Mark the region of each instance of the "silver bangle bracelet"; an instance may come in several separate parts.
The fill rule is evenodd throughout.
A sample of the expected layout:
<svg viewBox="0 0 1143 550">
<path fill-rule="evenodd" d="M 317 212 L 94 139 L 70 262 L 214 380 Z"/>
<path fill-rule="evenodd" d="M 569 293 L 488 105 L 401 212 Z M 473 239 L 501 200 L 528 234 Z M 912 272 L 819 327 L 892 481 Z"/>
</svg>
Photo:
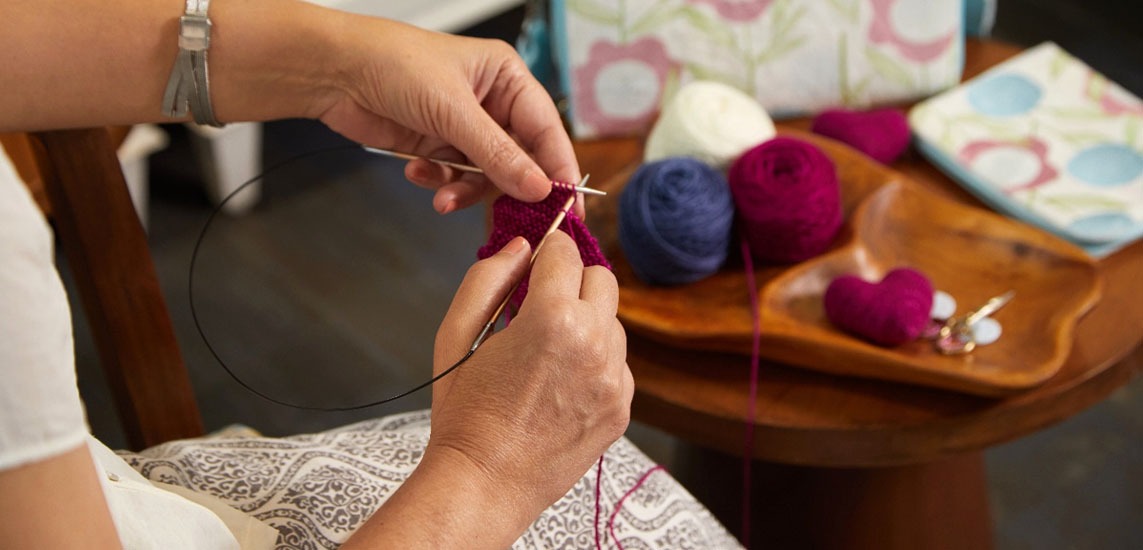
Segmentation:
<svg viewBox="0 0 1143 550">
<path fill-rule="evenodd" d="M 186 12 L 180 19 L 178 46 L 179 50 L 164 93 L 162 108 L 164 115 L 170 117 L 184 117 L 189 111 L 197 124 L 218 127 L 224 126 L 214 116 L 210 95 L 207 55 L 210 44 L 211 22 L 207 15 L 210 0 L 186 0 Z"/>
</svg>

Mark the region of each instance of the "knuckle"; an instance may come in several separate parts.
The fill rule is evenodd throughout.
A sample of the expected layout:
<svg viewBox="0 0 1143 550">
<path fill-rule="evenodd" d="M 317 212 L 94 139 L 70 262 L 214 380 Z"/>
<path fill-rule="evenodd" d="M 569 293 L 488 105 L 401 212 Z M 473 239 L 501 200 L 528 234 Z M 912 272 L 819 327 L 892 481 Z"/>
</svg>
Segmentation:
<svg viewBox="0 0 1143 550">
<path fill-rule="evenodd" d="M 469 269 L 466 275 L 466 279 L 477 280 L 483 280 L 496 275 L 499 271 L 496 267 L 497 259 L 495 255 L 481 260 L 473 264 Z"/>
<path fill-rule="evenodd" d="M 489 151 L 489 165 L 498 169 L 507 171 L 520 162 L 522 158 L 520 150 L 514 144 L 508 143 L 506 139 L 494 139 L 495 146 Z"/>
<path fill-rule="evenodd" d="M 493 54 L 499 57 L 506 58 L 510 61 L 520 61 L 519 55 L 513 47 L 504 40 L 496 39 L 486 39 L 486 44 Z"/>
</svg>

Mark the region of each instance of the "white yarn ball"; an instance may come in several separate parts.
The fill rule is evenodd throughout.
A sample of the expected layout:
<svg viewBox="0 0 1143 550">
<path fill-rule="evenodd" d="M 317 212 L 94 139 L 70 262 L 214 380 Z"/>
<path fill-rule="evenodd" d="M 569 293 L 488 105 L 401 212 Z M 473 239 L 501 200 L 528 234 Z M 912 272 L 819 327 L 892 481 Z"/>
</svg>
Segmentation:
<svg viewBox="0 0 1143 550">
<path fill-rule="evenodd" d="M 689 156 L 722 170 L 747 150 L 775 136 L 774 123 L 757 100 L 734 87 L 716 81 L 692 81 L 680 88 L 664 109 L 650 132 L 645 146 L 644 161 L 650 162 L 670 157 Z"/>
</svg>

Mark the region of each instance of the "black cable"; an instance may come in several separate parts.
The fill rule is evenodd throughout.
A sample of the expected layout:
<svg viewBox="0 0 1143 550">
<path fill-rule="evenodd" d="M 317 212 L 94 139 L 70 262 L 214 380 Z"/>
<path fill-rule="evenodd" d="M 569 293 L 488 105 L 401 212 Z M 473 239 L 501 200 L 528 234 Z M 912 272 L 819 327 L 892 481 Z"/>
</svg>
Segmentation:
<svg viewBox="0 0 1143 550">
<path fill-rule="evenodd" d="M 407 396 L 429 386 L 452 372 L 468 360 L 476 349 L 469 349 L 467 353 L 450 367 L 427 381 L 396 395 L 375 401 L 357 405 L 341 407 L 321 407 L 296 404 L 273 397 L 253 387 L 241 378 L 230 368 L 211 344 L 200 323 L 194 299 L 194 282 L 195 268 L 200 248 L 213 221 L 229 201 L 248 186 L 277 170 L 296 161 L 320 154 L 353 149 L 361 149 L 356 145 L 347 145 L 321 149 L 300 154 L 275 164 L 243 183 L 225 197 L 214 209 L 208 218 L 193 248 L 188 275 L 188 294 L 192 318 L 196 329 L 203 343 L 220 366 L 241 386 L 252 393 L 272 403 L 303 410 L 334 412 L 358 410 L 385 404 Z"/>
</svg>

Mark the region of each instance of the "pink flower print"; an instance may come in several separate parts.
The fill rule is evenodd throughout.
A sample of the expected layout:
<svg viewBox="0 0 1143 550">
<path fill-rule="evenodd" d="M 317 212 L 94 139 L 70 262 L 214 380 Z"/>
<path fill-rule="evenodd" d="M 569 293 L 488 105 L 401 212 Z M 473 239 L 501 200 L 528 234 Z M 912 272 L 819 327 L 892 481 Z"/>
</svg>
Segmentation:
<svg viewBox="0 0 1143 550">
<path fill-rule="evenodd" d="M 1130 115 L 1143 116 L 1143 102 L 1097 72 L 1089 69 L 1084 89 L 1089 97 L 1096 100 L 1104 113 L 1111 116 Z"/>
<path fill-rule="evenodd" d="M 934 60 L 948 50 L 956 36 L 955 22 L 950 21 L 951 30 L 930 40 L 912 40 L 902 35 L 894 22 L 894 9 L 897 5 L 899 0 L 870 0 L 873 10 L 873 17 L 869 31 L 869 39 L 875 44 L 891 43 L 903 57 L 917 63 L 924 63 Z M 907 12 L 901 18 L 922 20 L 926 18 L 922 14 L 916 18 L 910 18 Z M 926 9 L 921 2 L 914 2 L 908 6 L 916 5 L 916 9 Z"/>
<path fill-rule="evenodd" d="M 602 41 L 592 44 L 587 62 L 576 69 L 573 94 L 576 117 L 593 128 L 599 135 L 621 135 L 645 131 L 652 121 L 659 107 L 665 80 L 673 63 L 663 45 L 657 38 L 647 37 L 628 44 L 618 44 Z"/>
<path fill-rule="evenodd" d="M 1010 194 L 1035 188 L 1056 179 L 1059 172 L 1047 162 L 1047 144 L 1035 137 L 1015 142 L 990 140 L 973 141 L 961 149 L 958 155 L 962 163 L 968 166 L 978 175 L 999 187 L 1001 191 Z"/>
<path fill-rule="evenodd" d="M 725 19 L 735 21 L 752 21 L 760 17 L 773 2 L 775 0 L 689 0 L 693 4 L 702 4 L 704 3 L 713 5 L 718 14 Z"/>
</svg>

